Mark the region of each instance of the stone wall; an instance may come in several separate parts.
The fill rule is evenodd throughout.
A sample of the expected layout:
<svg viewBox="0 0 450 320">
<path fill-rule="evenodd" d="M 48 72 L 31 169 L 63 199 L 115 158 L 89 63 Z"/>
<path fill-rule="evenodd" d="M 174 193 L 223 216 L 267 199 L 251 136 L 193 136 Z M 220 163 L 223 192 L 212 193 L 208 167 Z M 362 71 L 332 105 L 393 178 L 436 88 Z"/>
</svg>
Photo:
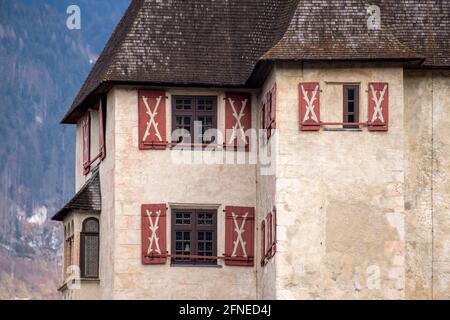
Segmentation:
<svg viewBox="0 0 450 320">
<path fill-rule="evenodd" d="M 257 295 L 258 299 L 276 299 L 276 268 L 275 259 L 271 259 L 263 268 L 260 263 L 262 258 L 261 247 L 261 236 L 262 238 L 261 225 L 262 221 L 266 218 L 267 214 L 272 211 L 275 205 L 276 187 L 276 181 L 277 135 L 272 136 L 268 142 L 264 137 L 264 132 L 259 132 L 259 157 L 261 161 L 258 164 L 258 178 L 256 187 L 257 193 L 257 240 L 257 270 Z M 276 73 L 272 71 L 261 91 L 259 99 L 260 103 L 266 98 L 266 93 L 271 90 L 276 82 Z M 266 235 L 268 227 L 266 220 Z M 268 241 L 266 236 L 266 247 Z"/>
<path fill-rule="evenodd" d="M 441 71 L 416 71 L 405 71 L 405 166 L 406 174 L 405 185 L 406 233 L 407 249 L 406 256 L 407 266 L 406 270 L 407 278 L 407 298 L 411 299 L 450 298 L 449 282 L 450 268 L 450 239 L 449 235 L 450 189 L 450 148 L 449 144 L 450 130 L 450 73 Z"/>
<path fill-rule="evenodd" d="M 404 298 L 404 261 L 405 253 L 404 228 L 403 105 L 403 68 L 378 68 L 359 65 L 352 67 L 338 67 L 330 65 L 298 64 L 279 64 L 276 69 L 278 93 L 277 101 L 278 113 L 279 156 L 276 187 L 279 231 L 279 250 L 277 260 L 277 299 L 357 299 L 376 298 L 399 299 Z M 368 132 L 366 127 L 361 132 L 339 131 L 299 132 L 298 89 L 299 82 L 317 82 L 321 84 L 321 111 L 327 121 L 342 122 L 342 82 L 360 83 L 361 120 L 367 119 L 368 101 L 367 94 L 368 82 L 388 82 L 390 93 L 390 127 L 388 133 Z"/>
<path fill-rule="evenodd" d="M 107 157 L 100 167 L 102 190 L 100 278 L 101 297 L 105 299 L 172 299 L 177 298 L 198 299 L 358 299 L 449 298 L 450 256 L 450 196 L 449 173 L 450 75 L 442 71 L 405 71 L 400 67 L 386 67 L 362 65 L 345 66 L 309 64 L 278 63 L 261 90 L 253 92 L 253 127 L 258 127 L 258 101 L 277 82 L 277 132 L 268 145 L 260 144 L 260 153 L 266 153 L 267 148 L 276 150 L 275 171 L 262 173 L 264 166 L 215 164 L 211 165 L 173 164 L 174 151 L 139 151 L 137 137 L 137 88 L 116 87 L 108 94 Z M 166 266 L 145 266 L 141 265 L 140 205 L 152 203 L 167 203 L 169 207 L 213 207 L 218 209 L 218 255 L 224 253 L 224 206 L 256 206 L 255 268 L 226 267 L 221 261 L 218 268 L 187 268 Z M 360 83 L 360 120 L 366 122 L 368 106 L 367 90 L 368 82 L 388 82 L 390 93 L 390 132 L 340 131 L 299 132 L 298 83 L 318 80 L 321 85 L 321 112 L 323 121 L 342 121 L 343 82 Z M 263 269 L 260 265 L 260 223 L 275 204 L 278 212 L 278 254 Z M 171 95 L 218 95 L 219 128 L 224 129 L 224 90 L 167 88 L 167 133 L 171 132 Z M 77 191 L 88 178 L 82 175 L 82 133 L 80 123 L 77 127 Z M 201 153 L 189 151 L 177 156 L 195 157 Z M 91 154 L 96 155 L 98 147 L 92 144 Z M 93 111 L 93 131 L 98 122 Z M 167 232 L 170 236 L 170 209 Z"/>
</svg>

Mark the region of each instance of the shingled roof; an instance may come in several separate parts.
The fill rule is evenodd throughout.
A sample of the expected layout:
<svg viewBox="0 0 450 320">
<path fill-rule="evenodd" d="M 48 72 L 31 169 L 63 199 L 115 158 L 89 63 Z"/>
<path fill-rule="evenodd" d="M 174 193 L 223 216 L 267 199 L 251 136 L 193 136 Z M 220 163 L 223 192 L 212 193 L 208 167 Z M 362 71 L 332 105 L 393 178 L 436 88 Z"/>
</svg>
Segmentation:
<svg viewBox="0 0 450 320">
<path fill-rule="evenodd" d="M 83 113 L 76 109 L 104 82 L 124 82 L 189 85 L 238 87 L 245 84 L 260 57 L 282 38 L 299 0 L 173 0 L 169 1 L 153 0 L 133 0 L 77 96 L 71 108 L 63 120 L 64 123 L 74 123 Z"/>
<path fill-rule="evenodd" d="M 118 83 L 232 87 L 243 87 L 248 85 L 256 66 L 268 60 L 398 60 L 406 61 L 427 59 L 423 65 L 427 67 L 450 67 L 449 48 L 449 21 L 450 1 L 428 0 L 408 0 L 404 1 L 390 0 L 318 0 L 312 1 L 300 0 L 133 0 L 63 120 L 63 123 L 75 123 L 85 109 L 97 99 L 99 94 L 107 90 L 109 84 Z M 377 4 L 381 7 L 382 27 L 381 31 L 369 31 L 367 27 L 367 8 L 370 4 Z"/>
<path fill-rule="evenodd" d="M 450 1 L 434 0 L 405 0 L 401 1 L 385 0 L 373 1 L 349 0 L 329 0 L 327 1 L 300 1 L 294 16 L 286 32 L 281 40 L 263 56 L 263 60 L 416 60 L 421 58 L 425 62 L 421 66 L 436 67 L 450 67 L 449 41 L 450 37 Z M 368 15 L 366 10 L 370 5 L 378 5 L 381 10 L 381 18 L 382 26 L 380 30 L 369 30 L 367 26 Z"/>
<path fill-rule="evenodd" d="M 96 212 L 99 213 L 101 212 L 101 197 L 100 180 L 99 171 L 97 170 L 76 195 L 51 219 L 57 221 L 62 221 L 65 215 L 70 212 L 75 210 L 82 211 Z"/>
</svg>

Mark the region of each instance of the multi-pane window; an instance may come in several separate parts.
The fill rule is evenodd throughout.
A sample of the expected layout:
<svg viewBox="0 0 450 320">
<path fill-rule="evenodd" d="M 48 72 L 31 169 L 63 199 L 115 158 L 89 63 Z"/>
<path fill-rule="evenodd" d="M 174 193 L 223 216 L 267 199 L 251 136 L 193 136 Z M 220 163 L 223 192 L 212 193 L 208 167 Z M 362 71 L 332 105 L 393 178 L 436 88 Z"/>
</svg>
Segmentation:
<svg viewBox="0 0 450 320">
<path fill-rule="evenodd" d="M 346 123 L 359 123 L 359 86 L 355 85 L 344 85 L 344 108 L 343 113 L 344 117 L 343 122 Z M 358 125 L 345 125 L 344 128 L 358 128 Z"/>
<path fill-rule="evenodd" d="M 203 259 L 200 257 L 217 257 L 217 212 L 213 210 L 177 210 L 172 211 L 172 254 L 176 256 L 172 260 L 172 264 L 178 264 L 213 265 L 217 264 L 217 260 L 207 259 Z"/>
<path fill-rule="evenodd" d="M 80 263 L 81 273 L 82 278 L 99 278 L 99 223 L 97 219 L 93 218 L 89 218 L 84 221 L 81 236 L 81 254 L 80 252 L 81 259 Z"/>
<path fill-rule="evenodd" d="M 73 221 L 72 221 L 66 225 L 64 233 L 65 233 L 64 254 L 64 277 L 66 278 L 72 274 L 74 270 L 71 268 L 74 264 L 74 232 Z"/>
<path fill-rule="evenodd" d="M 190 96 L 174 96 L 172 102 L 173 106 L 172 110 L 173 114 L 172 129 L 173 131 L 177 130 L 177 133 L 174 138 L 174 142 L 193 143 L 199 143 L 203 144 L 212 143 L 215 141 L 215 134 L 204 134 L 211 129 L 217 129 L 217 97 L 206 96 L 202 97 Z"/>
</svg>

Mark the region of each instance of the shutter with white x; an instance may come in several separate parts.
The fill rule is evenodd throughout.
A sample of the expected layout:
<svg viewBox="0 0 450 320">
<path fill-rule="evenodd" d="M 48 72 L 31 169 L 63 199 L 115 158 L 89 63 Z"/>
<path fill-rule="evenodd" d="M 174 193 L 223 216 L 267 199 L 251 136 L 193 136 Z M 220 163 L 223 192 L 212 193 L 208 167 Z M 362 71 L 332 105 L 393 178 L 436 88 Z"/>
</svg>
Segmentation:
<svg viewBox="0 0 450 320">
<path fill-rule="evenodd" d="M 230 206 L 225 208 L 226 216 L 225 233 L 226 237 L 225 242 L 225 258 L 226 256 L 225 264 L 231 266 L 254 266 L 254 233 L 255 227 L 254 223 L 255 209 L 251 207 L 234 207 Z"/>
<path fill-rule="evenodd" d="M 166 204 L 151 204 L 149 205 L 142 205 L 142 263 L 145 265 L 166 264 L 167 256 L 166 224 Z"/>
<path fill-rule="evenodd" d="M 166 96 L 164 91 L 148 90 L 140 90 L 138 94 L 139 120 L 139 147 L 141 150 L 150 149 L 165 149 L 167 146 L 166 131 Z"/>
<path fill-rule="evenodd" d="M 250 135 L 246 136 L 246 132 L 252 127 L 251 100 L 251 95 L 244 93 L 227 93 L 225 98 L 226 102 L 225 128 L 226 132 L 225 136 L 226 138 L 226 146 L 233 148 L 248 148 L 250 141 Z"/>
<path fill-rule="evenodd" d="M 299 87 L 300 113 L 300 131 L 319 131 L 321 126 L 320 119 L 320 84 L 316 82 L 311 82 L 309 83 L 300 83 Z"/>
<path fill-rule="evenodd" d="M 369 131 L 388 131 L 389 117 L 389 87 L 388 83 L 369 83 L 369 87 L 368 91 L 369 101 L 368 103 L 369 107 L 369 111 L 368 113 L 369 117 L 368 121 L 369 125 Z"/>
</svg>

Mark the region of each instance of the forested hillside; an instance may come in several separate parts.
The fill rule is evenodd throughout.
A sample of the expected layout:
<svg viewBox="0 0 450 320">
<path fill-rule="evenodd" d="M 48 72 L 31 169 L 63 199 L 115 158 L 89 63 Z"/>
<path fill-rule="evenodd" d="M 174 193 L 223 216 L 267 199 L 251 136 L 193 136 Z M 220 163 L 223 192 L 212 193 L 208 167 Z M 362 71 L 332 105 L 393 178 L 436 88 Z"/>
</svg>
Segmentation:
<svg viewBox="0 0 450 320">
<path fill-rule="evenodd" d="M 74 127 L 59 125 L 59 123 L 121 16 L 129 4 L 129 0 L 77 0 L 76 4 L 81 8 L 81 30 L 69 30 L 66 26 L 67 14 L 66 9 L 74 1 L 58 0 L 0 0 L 0 188 L 0 299 L 18 299 L 59 298 L 56 292 L 60 270 L 58 263 L 61 252 L 61 225 L 47 221 L 74 193 Z"/>
</svg>

